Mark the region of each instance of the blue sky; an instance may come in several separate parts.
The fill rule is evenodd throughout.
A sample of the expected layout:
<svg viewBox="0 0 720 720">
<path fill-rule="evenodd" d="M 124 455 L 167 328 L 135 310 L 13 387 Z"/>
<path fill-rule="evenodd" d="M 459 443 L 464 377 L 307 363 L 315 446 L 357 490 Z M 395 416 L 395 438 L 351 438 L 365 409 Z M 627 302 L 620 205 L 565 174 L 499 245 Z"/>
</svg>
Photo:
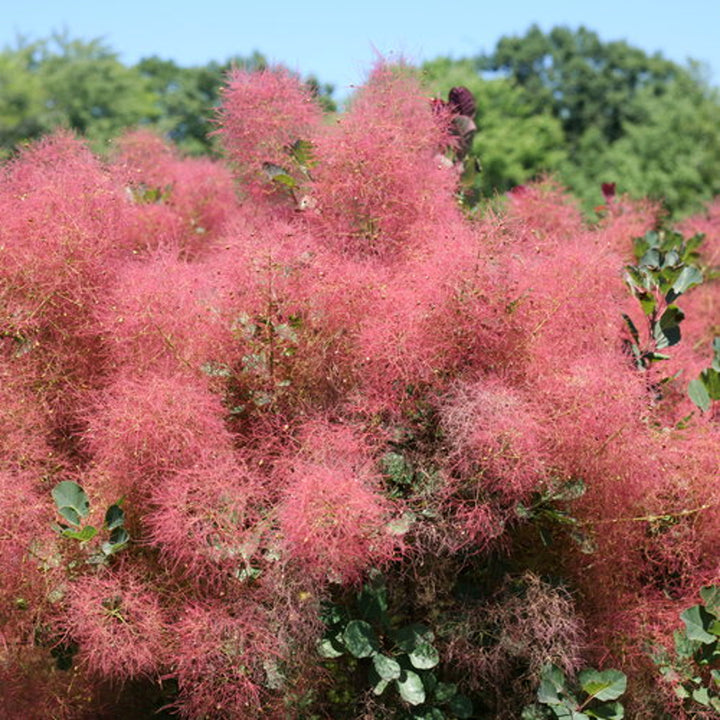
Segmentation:
<svg viewBox="0 0 720 720">
<path fill-rule="evenodd" d="M 4 0 L 0 25 L 0 46 L 12 46 L 18 34 L 32 40 L 49 36 L 54 31 L 67 31 L 70 37 L 88 40 L 101 37 L 129 65 L 150 54 L 174 60 L 182 65 L 203 64 L 211 60 L 223 61 L 233 55 L 250 55 L 254 49 L 304 75 L 314 73 L 321 81 L 335 84 L 338 97 L 346 96 L 351 86 L 360 84 L 379 53 L 387 57 L 401 56 L 414 63 L 442 55 L 459 58 L 491 50 L 501 35 L 523 34 L 533 22 L 545 30 L 560 24 L 575 28 L 582 24 L 598 33 L 604 41 L 623 39 L 651 53 L 659 51 L 672 60 L 683 63 L 690 57 L 708 63 L 712 84 L 720 86 L 720 0 L 445 0 L 335 0 L 328 2 L 317 0 L 195 0 L 123 0 L 117 3 L 100 0 Z"/>
</svg>

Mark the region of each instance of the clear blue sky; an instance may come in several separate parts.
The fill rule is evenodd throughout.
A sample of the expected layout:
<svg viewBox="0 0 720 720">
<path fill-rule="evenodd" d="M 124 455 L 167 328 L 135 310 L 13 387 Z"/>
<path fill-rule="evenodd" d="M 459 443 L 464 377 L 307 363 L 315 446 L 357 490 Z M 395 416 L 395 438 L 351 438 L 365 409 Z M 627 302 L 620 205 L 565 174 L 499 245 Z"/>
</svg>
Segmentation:
<svg viewBox="0 0 720 720">
<path fill-rule="evenodd" d="M 491 50 L 501 35 L 522 34 L 535 21 L 544 31 L 561 24 L 576 28 L 582 24 L 598 33 L 604 41 L 624 39 L 650 53 L 657 51 L 682 64 L 690 57 L 708 64 L 712 84 L 720 86 L 720 0 L 470 0 L 292 0 L 174 0 L 3 0 L 0 4 L 0 46 L 12 46 L 19 34 L 32 40 L 49 36 L 54 31 L 67 31 L 70 37 L 86 40 L 101 38 L 118 52 L 122 61 L 131 65 L 144 56 L 155 55 L 186 65 L 203 64 L 211 60 L 223 61 L 234 55 L 250 55 L 254 49 L 304 75 L 314 73 L 321 81 L 335 84 L 337 96 L 344 97 L 352 85 L 360 84 L 378 53 L 392 57 L 401 55 L 414 64 L 442 55 L 459 58 Z"/>
</svg>

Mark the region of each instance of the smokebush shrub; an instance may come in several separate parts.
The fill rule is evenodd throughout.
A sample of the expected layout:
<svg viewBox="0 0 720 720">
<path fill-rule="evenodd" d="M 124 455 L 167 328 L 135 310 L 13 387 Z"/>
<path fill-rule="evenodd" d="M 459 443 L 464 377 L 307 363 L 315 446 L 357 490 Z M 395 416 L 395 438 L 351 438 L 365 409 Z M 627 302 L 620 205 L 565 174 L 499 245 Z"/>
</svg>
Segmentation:
<svg viewBox="0 0 720 720">
<path fill-rule="evenodd" d="M 101 718 L 125 713 L 189 718 L 498 718 L 579 710 L 620 713 L 619 686 L 597 695 L 598 682 L 628 676 L 621 705 L 636 718 L 691 717 L 696 708 L 659 682 L 651 648 L 670 647 L 679 614 L 695 604 L 699 589 L 720 583 L 720 457 L 717 401 L 710 392 L 699 408 L 687 394 L 688 384 L 713 369 L 718 297 L 718 204 L 676 230 L 696 238 L 692 257 L 704 282 L 683 287 L 681 335 L 678 312 L 647 314 L 648 297 L 667 302 L 667 287 L 628 288 L 626 275 L 641 272 L 636 238 L 672 230 L 654 205 L 608 194 L 595 219 L 584 219 L 573 200 L 550 179 L 517 189 L 490 207 L 465 215 L 452 163 L 451 118 L 436 110 L 408 67 L 380 63 L 343 115 L 325 119 L 308 88 L 282 69 L 230 73 L 217 120 L 227 160 L 188 160 L 145 131 L 124 136 L 104 163 L 70 134 L 51 135 L 3 166 L 0 178 L 0 607 L 0 708 L 4 717 Z M 669 355 L 663 362 L 643 362 L 647 349 Z"/>
</svg>

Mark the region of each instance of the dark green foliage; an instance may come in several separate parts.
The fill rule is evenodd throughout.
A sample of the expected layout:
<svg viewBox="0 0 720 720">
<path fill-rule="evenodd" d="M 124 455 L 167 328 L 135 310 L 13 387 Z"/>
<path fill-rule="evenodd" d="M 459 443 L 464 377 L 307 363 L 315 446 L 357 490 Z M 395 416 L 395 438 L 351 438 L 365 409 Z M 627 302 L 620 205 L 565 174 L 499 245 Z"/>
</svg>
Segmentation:
<svg viewBox="0 0 720 720">
<path fill-rule="evenodd" d="M 701 410 L 706 411 L 710 409 L 712 401 L 720 400 L 720 337 L 716 337 L 713 342 L 714 357 L 710 367 L 702 371 L 699 377 L 691 381 L 688 386 L 688 393 L 691 399 Z"/>
<path fill-rule="evenodd" d="M 38 138 L 59 127 L 70 129 L 86 136 L 98 150 L 104 149 L 108 140 L 128 127 L 155 122 L 159 115 L 149 84 L 137 69 L 127 67 L 120 62 L 116 53 L 98 40 L 87 42 L 69 39 L 66 35 L 56 35 L 49 39 L 30 43 L 20 42 L 15 49 L 6 49 L 0 52 L 0 75 L 8 80 L 0 85 L 0 145 L 9 153 L 17 144 Z"/>
<path fill-rule="evenodd" d="M 620 720 L 625 717 L 623 705 L 617 701 L 626 691 L 627 679 L 623 672 L 616 670 L 599 671 L 594 669 L 587 669 L 580 672 L 575 683 L 571 683 L 561 669 L 551 663 L 543 669 L 541 682 L 537 692 L 537 702 L 523 711 L 522 720 L 540 720 L 544 718 L 556 718 L 564 720 L 588 720 L 592 718 L 602 718 L 606 720 Z"/>
<path fill-rule="evenodd" d="M 715 89 L 709 87 L 698 64 L 678 65 L 658 53 L 651 55 L 622 41 L 605 41 L 588 28 L 555 27 L 546 33 L 534 25 L 522 36 L 504 36 L 492 52 L 461 60 L 438 59 L 423 66 L 433 90 L 446 91 L 451 85 L 462 84 L 470 88 L 478 99 L 477 133 L 473 150 L 482 161 L 483 175 L 475 184 L 481 196 L 488 197 L 546 173 L 552 173 L 581 200 L 589 212 L 601 199 L 598 190 L 602 182 L 617 182 L 619 192 L 638 197 L 653 197 L 673 212 L 684 213 L 699 209 L 702 203 L 720 192 L 720 97 Z"/>
<path fill-rule="evenodd" d="M 74 481 L 62 481 L 53 488 L 52 493 L 58 512 L 66 522 L 53 526 L 63 537 L 79 541 L 83 546 L 95 538 L 99 532 L 98 528 L 88 524 L 83 524 L 83 520 L 90 514 L 90 502 L 83 488 Z M 129 542 L 130 536 L 124 526 L 125 516 L 119 502 L 108 507 L 102 528 L 107 534 L 107 539 L 102 542 L 98 548 L 93 549 L 86 562 L 93 564 L 104 564 L 113 555 L 125 548 Z"/>
<path fill-rule="evenodd" d="M 83 41 L 70 39 L 65 33 L 32 42 L 19 41 L 15 47 L 0 51 L 0 152 L 11 153 L 16 145 L 36 139 L 60 127 L 75 131 L 89 139 L 97 151 L 107 150 L 107 143 L 126 129 L 141 126 L 155 128 L 188 154 L 216 154 L 214 114 L 220 100 L 220 89 L 227 73 L 233 66 L 260 71 L 268 66 L 267 59 L 257 51 L 246 57 L 232 57 L 223 62 L 212 61 L 202 66 L 183 67 L 172 61 L 153 56 L 142 59 L 132 67 L 121 63 L 116 53 L 100 40 Z M 336 110 L 332 97 L 333 87 L 310 76 L 307 82 L 326 110 Z"/>
<path fill-rule="evenodd" d="M 675 304 L 675 300 L 685 292 L 703 281 L 703 275 L 696 263 L 698 259 L 697 249 L 704 239 L 702 235 L 696 235 L 686 241 L 680 233 L 667 230 L 649 231 L 645 236 L 635 239 L 635 253 L 638 264 L 626 266 L 626 283 L 638 301 L 647 320 L 647 331 L 644 338 L 629 315 L 623 315 L 631 337 L 626 343 L 639 370 L 645 370 L 654 362 L 669 358 L 666 354 L 659 352 L 678 343 L 681 339 L 680 324 L 684 317 L 682 310 Z"/>
<path fill-rule="evenodd" d="M 582 26 L 576 30 L 557 26 L 545 35 L 535 24 L 521 37 L 502 37 L 492 54 L 480 56 L 477 61 L 479 69 L 500 72 L 509 76 L 532 97 L 537 111 L 549 110 L 561 123 L 572 154 L 576 150 L 580 138 L 591 128 L 598 128 L 605 141 L 611 143 L 621 137 L 625 123 L 639 119 L 637 106 L 633 102 L 642 89 L 647 88 L 658 94 L 662 93 L 669 82 L 685 75 L 687 71 L 657 54 L 650 56 L 623 41 L 603 42 L 596 33 Z"/>
<path fill-rule="evenodd" d="M 700 590 L 701 603 L 684 611 L 680 616 L 684 624 L 684 628 L 674 632 L 674 652 L 670 652 L 663 648 L 656 649 L 653 653 L 653 659 L 665 680 L 670 683 L 689 715 L 707 717 L 706 712 L 711 709 L 720 714 L 720 586 L 707 586 Z"/>
<path fill-rule="evenodd" d="M 533 523 L 537 528 L 543 545 L 550 546 L 555 540 L 555 536 L 559 529 L 565 529 L 569 536 L 580 548 L 584 552 L 590 553 L 595 549 L 591 536 L 580 527 L 578 521 L 567 509 L 567 504 L 585 495 L 586 489 L 584 481 L 580 478 L 574 478 L 564 482 L 557 482 L 542 491 L 535 492 L 528 503 L 518 503 L 515 508 L 515 512 L 520 519 Z"/>
<path fill-rule="evenodd" d="M 385 578 L 376 573 L 349 602 L 327 606 L 324 615 L 327 631 L 318 646 L 318 653 L 329 663 L 342 663 L 335 666 L 335 674 L 342 667 L 345 671 L 345 680 L 336 682 L 336 686 L 355 682 L 355 689 L 346 698 L 334 693 L 335 703 L 352 705 L 367 687 L 392 713 L 392 717 L 420 720 L 426 718 L 441 720 L 473 717 L 472 701 L 458 691 L 456 683 L 442 681 L 441 656 L 435 644 L 435 633 L 426 625 L 414 622 L 404 622 L 404 618 L 389 606 L 388 593 Z M 336 715 L 343 711 L 336 707 Z"/>
</svg>

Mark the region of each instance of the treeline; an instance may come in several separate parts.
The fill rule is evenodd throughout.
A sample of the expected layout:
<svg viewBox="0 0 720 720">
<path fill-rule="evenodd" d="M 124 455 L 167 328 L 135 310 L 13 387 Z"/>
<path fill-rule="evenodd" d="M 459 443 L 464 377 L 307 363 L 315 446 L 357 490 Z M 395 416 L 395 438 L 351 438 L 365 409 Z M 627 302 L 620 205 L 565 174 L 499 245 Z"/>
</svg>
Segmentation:
<svg viewBox="0 0 720 720">
<path fill-rule="evenodd" d="M 477 132 L 473 151 L 482 161 L 483 171 L 474 185 L 478 195 L 487 196 L 523 183 L 543 172 L 551 172 L 589 207 L 601 203 L 600 183 L 616 182 L 619 190 L 636 197 L 649 196 L 663 201 L 669 210 L 682 215 L 699 207 L 703 201 L 720 193 L 720 97 L 704 76 L 700 64 L 677 65 L 657 53 L 652 56 L 622 41 L 603 42 L 596 33 L 582 27 L 575 31 L 558 26 L 546 34 L 535 25 L 522 37 L 502 37 L 493 52 L 462 60 L 442 58 L 426 63 L 423 69 L 434 90 L 445 91 L 454 85 L 467 85 L 478 97 Z"/>
<path fill-rule="evenodd" d="M 651 55 L 622 41 L 605 42 L 589 29 L 556 27 L 546 34 L 534 25 L 524 36 L 502 37 L 492 52 L 463 59 L 438 58 L 421 66 L 429 94 L 445 95 L 452 86 L 465 85 L 477 97 L 477 132 L 469 162 L 483 169 L 469 180 L 468 195 L 472 201 L 488 198 L 546 173 L 552 174 L 589 208 L 603 201 L 599 189 L 602 182 L 615 182 L 622 193 L 662 200 L 670 212 L 681 215 L 698 209 L 704 201 L 720 193 L 720 94 L 707 80 L 699 63 L 677 64 L 656 53 Z M 103 42 L 71 40 L 65 35 L 45 40 L 21 43 L 0 53 L 0 151 L 9 155 L 17 145 L 36 138 L 61 125 L 86 136 L 97 151 L 124 128 L 139 125 L 156 129 L 191 155 L 216 152 L 213 117 L 223 79 L 229 67 L 262 68 L 268 63 L 261 53 L 186 68 L 154 56 L 127 67 Z M 306 79 L 327 109 L 335 109 L 334 88 L 311 77 Z"/>
<path fill-rule="evenodd" d="M 15 47 L 0 52 L 0 154 L 7 156 L 18 146 L 38 138 L 59 127 L 70 129 L 86 137 L 95 151 L 104 151 L 108 142 L 129 127 L 141 126 L 157 130 L 188 154 L 213 154 L 216 150 L 213 120 L 215 107 L 220 103 L 219 92 L 229 68 L 260 69 L 267 66 L 267 59 L 258 52 L 200 66 L 183 67 L 173 61 L 151 56 L 131 66 L 124 65 L 115 51 L 99 40 L 85 41 L 70 38 L 66 35 L 55 35 L 50 38 L 34 42 L 18 41 Z M 310 77 L 306 79 L 327 109 L 333 109 L 332 88 Z"/>
</svg>

